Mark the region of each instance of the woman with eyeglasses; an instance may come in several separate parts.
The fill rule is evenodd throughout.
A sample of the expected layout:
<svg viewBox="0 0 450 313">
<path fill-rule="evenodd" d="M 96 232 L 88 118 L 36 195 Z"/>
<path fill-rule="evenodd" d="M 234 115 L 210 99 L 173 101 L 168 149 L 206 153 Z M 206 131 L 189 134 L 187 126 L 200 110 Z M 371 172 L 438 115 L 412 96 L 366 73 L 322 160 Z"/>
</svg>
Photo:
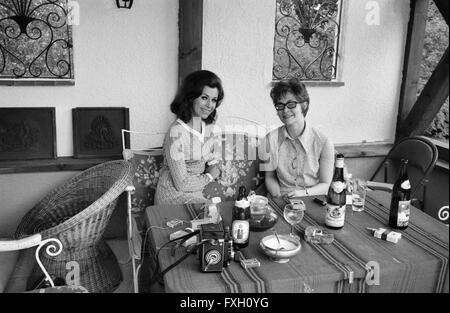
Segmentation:
<svg viewBox="0 0 450 313">
<path fill-rule="evenodd" d="M 334 146 L 330 139 L 321 132 L 313 127 L 305 120 L 309 107 L 310 100 L 305 85 L 296 79 L 278 82 L 272 89 L 270 95 L 274 104 L 274 108 L 279 118 L 284 125 L 266 134 L 264 150 L 268 152 L 267 158 L 260 168 L 266 171 L 265 178 L 265 185 L 269 193 L 275 197 L 283 196 L 294 197 L 299 197 L 310 195 L 326 194 L 332 179 L 334 164 Z"/>
<path fill-rule="evenodd" d="M 212 165 L 211 154 L 207 151 L 214 133 L 213 128 L 217 115 L 217 109 L 220 105 L 224 97 L 224 92 L 220 78 L 215 73 L 205 70 L 200 70 L 189 74 L 183 81 L 175 97 L 170 106 L 171 110 L 177 118 L 171 125 L 165 137 L 163 146 L 164 154 L 164 162 L 160 172 L 160 176 L 157 186 L 155 197 L 155 204 L 170 204 L 203 203 L 208 201 L 202 194 L 205 186 L 220 176 L 220 168 L 216 165 Z"/>
</svg>

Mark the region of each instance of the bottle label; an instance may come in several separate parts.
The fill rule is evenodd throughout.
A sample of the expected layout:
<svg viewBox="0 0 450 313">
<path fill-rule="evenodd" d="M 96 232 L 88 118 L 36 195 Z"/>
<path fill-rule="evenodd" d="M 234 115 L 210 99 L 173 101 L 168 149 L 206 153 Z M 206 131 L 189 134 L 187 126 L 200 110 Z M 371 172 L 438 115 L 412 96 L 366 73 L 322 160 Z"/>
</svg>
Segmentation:
<svg viewBox="0 0 450 313">
<path fill-rule="evenodd" d="M 401 185 L 401 188 L 405 190 L 410 189 L 411 189 L 411 185 L 409 180 L 404 181 Z"/>
<path fill-rule="evenodd" d="M 241 208 L 246 208 L 250 206 L 250 202 L 249 201 L 245 199 L 243 199 L 235 201 L 235 206 Z"/>
<path fill-rule="evenodd" d="M 327 206 L 325 219 L 325 223 L 327 226 L 334 227 L 340 227 L 344 226 L 345 218 L 345 210 L 346 206 L 344 205 L 341 206 L 337 205 L 328 204 Z"/>
<path fill-rule="evenodd" d="M 239 244 L 245 243 L 248 240 L 249 236 L 249 221 L 247 220 L 234 220 L 232 224 L 232 234 L 233 242 Z"/>
<path fill-rule="evenodd" d="M 399 201 L 398 206 L 397 225 L 399 227 L 404 227 L 408 226 L 410 214 L 410 205 L 411 201 L 410 200 L 408 201 Z"/>
<path fill-rule="evenodd" d="M 335 181 L 331 183 L 331 187 L 334 192 L 339 194 L 346 188 L 346 184 L 343 182 L 339 181 Z"/>
</svg>

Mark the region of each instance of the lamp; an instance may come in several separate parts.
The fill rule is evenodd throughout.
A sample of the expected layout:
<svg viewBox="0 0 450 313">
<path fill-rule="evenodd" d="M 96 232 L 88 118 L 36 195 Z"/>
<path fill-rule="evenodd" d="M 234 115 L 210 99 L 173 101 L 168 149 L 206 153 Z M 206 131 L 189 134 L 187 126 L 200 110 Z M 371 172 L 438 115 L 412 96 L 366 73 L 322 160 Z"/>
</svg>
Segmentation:
<svg viewBox="0 0 450 313">
<path fill-rule="evenodd" d="M 124 8 L 131 9 L 131 8 L 133 4 L 133 0 L 116 0 L 117 7 L 120 8 Z"/>
</svg>

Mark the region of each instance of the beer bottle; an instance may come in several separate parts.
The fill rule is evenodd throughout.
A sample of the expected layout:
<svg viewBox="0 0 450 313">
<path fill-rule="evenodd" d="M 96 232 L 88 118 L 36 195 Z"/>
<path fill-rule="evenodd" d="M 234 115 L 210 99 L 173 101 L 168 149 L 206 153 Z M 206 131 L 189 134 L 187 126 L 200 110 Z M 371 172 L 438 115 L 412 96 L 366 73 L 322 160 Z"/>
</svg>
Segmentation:
<svg viewBox="0 0 450 313">
<path fill-rule="evenodd" d="M 408 159 L 401 159 L 401 165 L 399 175 L 397 179 L 394 184 L 392 192 L 390 209 L 389 224 L 390 227 L 398 229 L 406 229 L 408 226 L 410 214 L 411 192 L 411 186 L 407 172 Z"/>
<path fill-rule="evenodd" d="M 246 196 L 246 189 L 243 185 L 239 189 L 239 193 L 234 205 L 232 213 L 232 218 L 231 233 L 233 241 L 233 245 L 238 249 L 244 248 L 248 246 L 250 234 L 250 226 L 249 222 L 250 216 L 250 204 Z"/>
<path fill-rule="evenodd" d="M 325 225 L 329 228 L 335 229 L 339 229 L 343 227 L 345 222 L 346 196 L 346 184 L 344 178 L 344 157 L 341 153 L 336 156 L 334 175 L 328 191 L 327 198 L 327 203 L 325 219 Z"/>
</svg>

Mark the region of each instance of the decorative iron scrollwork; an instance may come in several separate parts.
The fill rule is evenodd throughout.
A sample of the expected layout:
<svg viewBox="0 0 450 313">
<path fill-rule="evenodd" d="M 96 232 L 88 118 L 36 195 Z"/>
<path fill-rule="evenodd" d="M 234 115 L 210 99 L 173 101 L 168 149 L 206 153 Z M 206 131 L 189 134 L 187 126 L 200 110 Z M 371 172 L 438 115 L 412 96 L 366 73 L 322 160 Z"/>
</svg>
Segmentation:
<svg viewBox="0 0 450 313">
<path fill-rule="evenodd" d="M 449 207 L 448 205 L 446 206 L 441 207 L 439 211 L 438 212 L 438 216 L 440 220 L 444 222 L 448 220 L 449 218 Z"/>
<path fill-rule="evenodd" d="M 340 5 L 341 0 L 277 0 L 277 4 L 275 37 L 273 78 L 277 80 L 282 79 L 286 79 L 295 77 L 304 80 L 331 80 L 336 78 L 336 65 L 338 41 L 340 30 L 340 14 L 341 10 Z"/>
<path fill-rule="evenodd" d="M 52 279 L 43 265 L 40 259 L 40 255 L 39 254 L 41 249 L 45 246 L 47 246 L 45 252 L 50 256 L 55 256 L 59 255 L 62 251 L 63 247 L 61 241 L 55 238 L 48 238 L 50 239 L 43 240 L 40 242 L 35 252 L 35 257 L 37 262 L 39 266 L 43 272 L 46 278 L 50 283 L 52 287 L 55 287 L 54 283 Z M 48 244 L 52 242 L 55 242 L 52 244 Z"/>
<path fill-rule="evenodd" d="M 0 0 L 0 78 L 40 78 L 49 79 L 60 78 L 73 79 L 73 73 L 71 28 L 67 23 L 68 17 L 67 0 Z"/>
</svg>

